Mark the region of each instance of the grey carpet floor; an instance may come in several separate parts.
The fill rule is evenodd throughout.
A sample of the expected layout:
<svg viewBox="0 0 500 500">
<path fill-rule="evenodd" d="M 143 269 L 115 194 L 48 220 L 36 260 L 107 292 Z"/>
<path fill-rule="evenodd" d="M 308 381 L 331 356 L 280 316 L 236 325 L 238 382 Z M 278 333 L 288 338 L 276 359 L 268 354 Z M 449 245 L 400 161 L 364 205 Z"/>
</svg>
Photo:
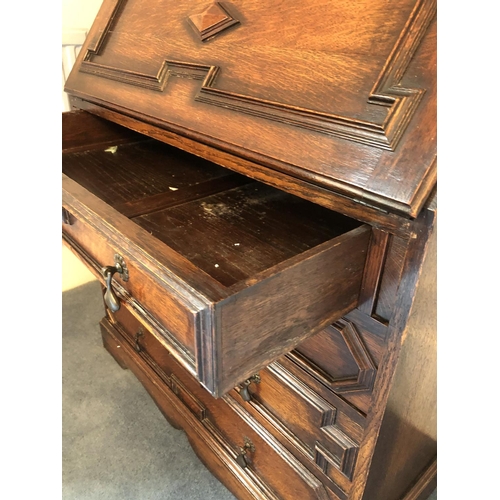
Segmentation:
<svg viewBox="0 0 500 500">
<path fill-rule="evenodd" d="M 62 326 L 63 334 L 63 380 L 62 499 L 69 500 L 235 500 L 234 496 L 206 469 L 193 452 L 184 433 L 171 427 L 166 421 L 144 388 L 129 370 L 122 370 L 102 346 L 98 323 L 104 314 L 99 283 L 92 282 L 63 294 Z M 429 500 L 435 500 L 437 496 L 435 491 Z"/>
</svg>

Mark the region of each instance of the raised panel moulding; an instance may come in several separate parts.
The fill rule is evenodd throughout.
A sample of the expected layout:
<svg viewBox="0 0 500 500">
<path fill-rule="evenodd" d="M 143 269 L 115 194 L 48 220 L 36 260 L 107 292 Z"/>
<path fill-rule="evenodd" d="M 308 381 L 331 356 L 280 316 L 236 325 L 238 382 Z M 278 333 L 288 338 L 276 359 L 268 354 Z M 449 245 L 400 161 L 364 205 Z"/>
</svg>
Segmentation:
<svg viewBox="0 0 500 500">
<path fill-rule="evenodd" d="M 381 124 L 299 107 L 217 89 L 216 80 L 220 67 L 206 63 L 188 63 L 169 59 L 165 59 L 155 74 L 146 74 L 127 69 L 98 64 L 92 60 L 104 48 L 106 38 L 112 34 L 114 25 L 128 0 L 117 0 L 105 28 L 97 34 L 88 47 L 80 71 L 160 92 L 164 90 L 170 76 L 185 77 L 203 80 L 195 100 L 209 104 L 338 137 L 394 152 L 424 93 L 423 89 L 401 87 L 401 80 L 427 29 L 436 12 L 436 0 L 419 0 L 415 6 L 367 99 L 367 103 L 388 108 L 386 117 Z M 216 2 L 200 15 L 191 16 L 190 23 L 204 40 L 226 28 L 226 23 L 238 23 L 231 17 L 224 21 L 223 15 L 231 16 Z"/>
<path fill-rule="evenodd" d="M 340 333 L 350 352 L 358 368 L 357 374 L 353 376 L 339 379 L 335 379 L 321 369 L 300 353 L 296 352 L 289 353 L 287 356 L 294 362 L 300 366 L 307 372 L 326 386 L 331 388 L 335 393 L 342 394 L 371 390 L 377 371 L 376 367 L 354 323 L 345 319 L 341 319 L 330 327 L 335 329 Z"/>
</svg>

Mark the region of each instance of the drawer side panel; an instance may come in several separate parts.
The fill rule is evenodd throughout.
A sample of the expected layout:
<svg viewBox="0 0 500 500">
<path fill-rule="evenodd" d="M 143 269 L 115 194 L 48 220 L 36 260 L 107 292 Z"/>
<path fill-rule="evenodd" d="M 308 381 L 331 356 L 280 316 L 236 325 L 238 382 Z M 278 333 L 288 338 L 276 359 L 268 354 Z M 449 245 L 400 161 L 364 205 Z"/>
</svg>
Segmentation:
<svg viewBox="0 0 500 500">
<path fill-rule="evenodd" d="M 370 227 L 362 226 L 336 239 L 333 244 L 295 264 L 216 305 L 216 321 L 220 321 L 220 330 L 232 335 L 223 335 L 221 341 L 221 361 L 220 372 L 222 379 L 219 385 L 223 394 L 231 388 L 230 384 L 235 380 L 241 381 L 292 349 L 303 340 L 326 326 L 357 306 L 370 232 Z M 254 354 L 250 359 L 248 353 Z"/>
</svg>

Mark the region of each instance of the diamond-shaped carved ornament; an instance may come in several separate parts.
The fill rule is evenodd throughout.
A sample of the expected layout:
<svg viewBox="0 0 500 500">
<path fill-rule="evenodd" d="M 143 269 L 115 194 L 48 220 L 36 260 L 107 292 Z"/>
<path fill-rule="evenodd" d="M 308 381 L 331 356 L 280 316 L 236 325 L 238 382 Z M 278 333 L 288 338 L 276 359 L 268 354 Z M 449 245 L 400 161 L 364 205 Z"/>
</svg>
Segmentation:
<svg viewBox="0 0 500 500">
<path fill-rule="evenodd" d="M 230 13 L 219 2 L 215 2 L 199 14 L 189 16 L 188 20 L 203 42 L 204 41 L 218 34 L 226 29 L 239 23 L 239 21 L 232 17 Z"/>
</svg>

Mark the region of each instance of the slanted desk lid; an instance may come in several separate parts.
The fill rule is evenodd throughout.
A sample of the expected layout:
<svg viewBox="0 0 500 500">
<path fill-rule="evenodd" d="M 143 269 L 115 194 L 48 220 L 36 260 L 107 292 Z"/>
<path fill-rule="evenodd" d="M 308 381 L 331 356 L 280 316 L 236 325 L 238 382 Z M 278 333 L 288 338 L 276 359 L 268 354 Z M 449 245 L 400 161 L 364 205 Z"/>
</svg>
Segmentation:
<svg viewBox="0 0 500 500">
<path fill-rule="evenodd" d="M 401 0 L 395 4 L 382 0 L 302 0 L 286 1 L 232 0 L 224 3 L 207 0 L 105 0 L 65 88 L 70 94 L 175 132 L 276 169 L 382 210 L 412 216 L 417 214 L 436 183 L 436 51 L 435 0 Z"/>
</svg>

